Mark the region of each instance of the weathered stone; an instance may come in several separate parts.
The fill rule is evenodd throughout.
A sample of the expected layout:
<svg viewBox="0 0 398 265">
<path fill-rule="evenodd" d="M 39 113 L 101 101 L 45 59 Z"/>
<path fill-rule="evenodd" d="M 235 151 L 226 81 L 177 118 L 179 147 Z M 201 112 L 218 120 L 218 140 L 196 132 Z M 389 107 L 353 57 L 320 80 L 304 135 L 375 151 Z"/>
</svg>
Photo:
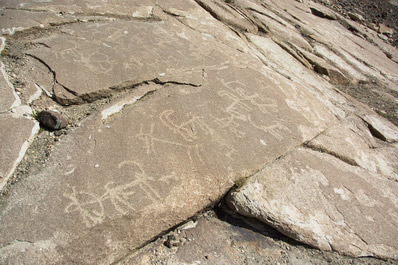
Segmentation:
<svg viewBox="0 0 398 265">
<path fill-rule="evenodd" d="M 240 216 L 233 212 L 232 216 L 218 210 L 216 215 L 209 211 L 195 221 L 191 221 L 186 223 L 164 236 L 136 251 L 117 264 L 123 265 L 140 264 L 212 264 L 234 265 L 251 264 L 307 264 L 328 265 L 332 263 L 356 265 L 368 264 L 381 265 L 394 263 L 394 261 L 385 261 L 368 257 L 366 258 L 356 259 L 333 252 L 324 252 L 298 243 L 285 237 L 268 226 L 253 219 Z M 170 249 L 163 245 L 171 234 L 179 245 Z"/>
<path fill-rule="evenodd" d="M 303 141 L 311 139 L 321 130 L 337 122 L 327 109 L 314 100 L 308 105 L 309 101 L 293 104 L 297 96 L 309 99 L 314 97 L 304 90 L 298 95 L 293 86 L 270 71 L 265 75 L 249 68 L 241 69 L 234 66 L 228 66 L 206 71 L 206 79 L 201 87 L 173 84 L 158 90 L 143 102 L 139 101 L 133 107 L 129 106 L 103 122 L 101 112 L 89 118 L 78 128 L 64 137 L 54 149 L 48 165 L 40 174 L 27 178 L 24 185 L 18 186 L 4 204 L 1 222 L 1 244 L 11 243 L 9 248 L 1 250 L 2 262 L 13 259 L 19 246 L 27 248 L 14 240 L 22 237 L 32 243 L 29 252 L 42 247 L 42 242 L 47 242 L 45 252 L 62 260 L 87 263 L 111 263 L 127 254 L 128 250 L 138 246 L 165 230 L 193 215 L 219 198 L 232 186 L 235 179 L 249 175 Z M 37 254 L 33 264 L 51 262 L 43 255 Z M 322 119 L 311 116 L 315 111 L 322 114 Z M 46 227 L 40 225 L 45 219 Z"/>
<path fill-rule="evenodd" d="M 20 92 L 20 96 L 22 101 L 30 104 L 41 97 L 43 95 L 51 99 L 52 95 L 54 86 L 54 73 L 51 73 L 47 67 L 36 59 L 28 57 L 25 65 L 20 69 L 21 71 L 18 76 L 19 81 L 25 85 L 23 87 L 19 88 Z"/>
<path fill-rule="evenodd" d="M 245 256 L 249 253 L 243 253 L 250 251 L 250 256 L 261 264 L 277 264 L 269 262 L 278 259 L 282 259 L 283 253 L 281 253 L 282 248 L 274 241 L 259 234 L 254 232 L 247 227 L 233 226 L 226 222 L 222 222 L 213 217 L 208 216 L 200 218 L 198 221 L 187 223 L 169 235 L 162 245 L 162 239 L 132 255 L 119 263 L 121 264 L 146 264 L 155 263 L 160 260 L 167 264 L 229 264 L 233 265 L 244 264 L 245 260 Z M 170 236 L 176 244 L 171 250 L 166 248 L 163 244 L 168 245 Z"/>
<path fill-rule="evenodd" d="M 237 3 L 243 6 L 242 7 L 248 8 L 250 10 L 256 10 L 259 12 L 253 12 L 252 16 L 258 19 L 262 23 L 264 24 L 266 29 L 270 31 L 276 38 L 287 43 L 293 43 L 298 46 L 306 50 L 312 50 L 311 46 L 308 42 L 302 35 L 298 29 L 282 18 L 278 15 L 279 13 L 268 9 L 250 2 L 251 4 L 240 1 Z"/>
<path fill-rule="evenodd" d="M 342 73 L 336 68 L 329 64 L 324 60 L 323 59 L 316 56 L 309 52 L 302 50 L 300 51 L 303 55 L 313 67 L 314 71 L 322 75 L 325 75 L 329 77 L 331 82 L 333 83 L 340 84 L 349 84 L 350 80 Z"/>
<path fill-rule="evenodd" d="M 356 83 L 362 80 L 366 80 L 366 76 L 356 69 L 342 58 L 334 52 L 324 46 L 318 45 L 317 44 L 314 48 L 316 55 L 317 55 L 324 59 L 333 64 L 344 73 L 350 77 L 352 83 Z"/>
<path fill-rule="evenodd" d="M 231 30 L 229 30 L 228 26 L 216 19 L 208 12 L 195 2 L 193 1 L 180 1 L 178 2 L 170 0 L 158 1 L 157 5 L 167 14 L 170 14 L 175 17 L 178 17 L 178 21 L 200 33 L 198 41 L 216 40 L 228 46 L 241 51 L 248 52 L 249 50 L 244 40 Z M 165 20 L 171 20 L 169 15 L 161 18 Z M 188 37 L 186 33 L 182 32 L 181 36 L 186 38 Z M 193 40 L 194 36 L 190 35 L 190 39 Z"/>
<path fill-rule="evenodd" d="M 57 85 L 54 90 L 55 98 L 61 103 L 66 105 L 93 101 L 111 94 L 112 90 L 131 87 L 146 81 L 154 80 L 160 76 L 174 76 L 178 73 L 184 74 L 184 83 L 189 76 L 188 71 L 200 70 L 207 65 L 212 65 L 216 62 L 221 63 L 227 59 L 213 53 L 213 51 L 205 48 L 213 41 L 209 40 L 199 47 L 189 41 L 187 37 L 183 38 L 180 34 L 199 34 L 195 32 L 182 29 L 173 23 L 150 23 L 113 21 L 84 25 L 79 24 L 67 26 L 64 30 L 72 34 L 61 34 L 39 41 L 52 48 L 43 47 L 30 51 L 34 56 L 44 61 L 56 74 Z M 180 82 L 172 79 L 167 81 Z M 102 30 L 94 30 L 98 27 Z"/>
<path fill-rule="evenodd" d="M 224 22 L 232 27 L 245 32 L 256 33 L 258 28 L 246 17 L 235 10 L 230 6 L 226 4 L 222 1 L 206 0 L 194 0 L 214 17 L 222 22 Z"/>
<path fill-rule="evenodd" d="M 360 23 L 365 23 L 365 20 L 362 15 L 358 14 L 359 13 L 348 12 L 347 15 L 353 20 Z"/>
<path fill-rule="evenodd" d="M 57 13 L 63 16 L 67 13 L 72 14 L 77 13 L 91 15 L 103 15 L 112 17 L 117 16 L 125 16 L 130 17 L 147 18 L 152 16 L 153 5 L 153 1 L 147 0 L 135 0 L 129 1 L 125 0 L 121 1 L 117 0 L 113 0 L 104 2 L 100 0 L 86 0 L 82 1 L 76 0 L 68 1 L 70 0 L 59 0 L 48 2 L 39 1 L 9 0 L 4 0 L 0 5 L 0 7 L 16 8 L 20 9 L 20 8 L 29 10 L 40 11 L 48 11 L 53 13 Z M 46 12 L 42 12 L 40 16 L 47 16 Z"/>
<path fill-rule="evenodd" d="M 383 24 L 379 24 L 378 32 L 385 35 L 390 36 L 392 36 L 394 32 L 393 29 L 390 28 Z"/>
<path fill-rule="evenodd" d="M 14 117 L 9 114 L 0 114 L 0 147 L 1 145 L 0 154 L 0 191 L 5 186 L 9 178 L 14 172 L 15 168 L 22 159 L 34 136 L 38 130 L 38 123 L 28 118 Z"/>
<path fill-rule="evenodd" d="M 69 0 L 35 1 L 7 0 L 0 3 L 6 18 L 19 14 L 26 15 L 26 22 L 18 18 L 5 24 L 7 34 L 14 27 L 24 27 L 24 33 L 8 36 L 16 46 L 9 52 L 21 53 L 21 58 L 6 57 L 16 82 L 26 83 L 26 87 L 18 88 L 22 101 L 38 109 L 59 103 L 63 105 L 83 104 L 62 109 L 62 113 L 70 112 L 79 122 L 64 137 L 58 137 L 47 163 L 33 166 L 43 169 L 26 173 L 0 202 L 0 263 L 58 264 L 62 263 L 109 264 L 116 262 L 138 247 L 216 202 L 239 180 L 253 175 L 267 165 L 267 169 L 243 186 L 257 185 L 260 196 L 251 204 L 257 206 L 275 195 L 275 205 L 287 203 L 277 228 L 294 238 L 324 249 L 336 249 L 347 254 L 391 257 L 396 249 L 396 216 L 395 175 L 398 171 L 396 146 L 389 143 L 397 141 L 396 128 L 339 91 L 333 83 L 345 84 L 376 79 L 392 90 L 398 90 L 398 70 L 393 51 L 380 40 L 370 43 L 364 38 L 366 31 L 359 26 L 355 36 L 339 16 L 338 20 L 321 19 L 311 13 L 310 6 L 328 13 L 328 8 L 306 1 L 285 0 L 281 1 L 239 0 L 232 2 L 210 0 L 184 1 L 162 0 L 133 1 Z M 9 124 L 17 123 L 16 132 L 32 136 L 37 128 L 35 121 L 28 120 L 30 107 L 11 102 L 13 89 L 3 70 L 5 97 L 2 118 Z M 17 140 L 4 153 L 24 155 Z M 366 124 L 353 120 L 337 124 L 351 115 L 362 117 Z M 298 215 L 290 205 L 312 213 L 312 217 Z M 294 150 L 305 143 L 308 147 L 327 152 L 323 154 L 307 149 Z M 12 141 L 7 133 L 12 130 L 7 126 L 2 134 L 7 141 Z M 262 207 L 249 213 L 257 217 Z M 357 199 L 344 205 L 347 197 Z M 80 120 L 82 113 L 92 114 Z M 170 245 L 182 243 L 170 239 Z M 375 141 L 373 135 L 387 142 Z M 332 221 L 323 215 L 322 211 L 329 214 Z M 381 214 L 377 214 L 371 197 Z M 347 196 L 345 188 L 353 190 Z"/>
<path fill-rule="evenodd" d="M 369 171 L 369 172 L 378 173 L 388 178 L 394 179 L 398 181 L 398 172 L 394 167 L 398 162 L 393 156 L 384 156 L 382 148 L 376 148 L 372 136 L 365 125 L 360 121 L 356 121 L 356 124 L 352 121 L 334 126 L 330 128 L 305 145 L 311 148 L 332 155 L 354 166 L 359 166 Z"/>
<path fill-rule="evenodd" d="M 337 17 L 336 16 L 331 10 L 327 10 L 327 9 L 323 7 L 318 6 L 316 7 L 310 7 L 312 14 L 319 17 L 328 19 L 332 20 L 336 20 Z"/>
<path fill-rule="evenodd" d="M 26 10 L 14 10 L 4 9 L 0 11 L 1 19 L 1 28 L 0 35 L 13 35 L 17 32 L 36 27 L 37 28 L 44 28 L 53 25 L 65 23 L 69 22 L 76 22 L 79 20 L 77 18 L 68 14 L 63 14 L 55 15 L 51 13 L 42 11 L 33 12 Z M 22 17 L 25 19 L 18 19 Z"/>
<path fill-rule="evenodd" d="M 0 102 L 0 113 L 5 112 L 12 108 L 20 105 L 21 103 L 20 99 L 16 93 L 13 86 L 10 82 L 4 66 L 3 62 L 0 62 L 0 95 L 1 93 Z M 1 55 L 6 45 L 5 41 L 7 40 L 3 37 L 0 37 L 0 53 Z"/>
<path fill-rule="evenodd" d="M 228 199 L 229 205 L 243 215 L 254 217 L 272 226 L 289 237 L 324 250 L 333 250 L 346 254 L 356 256 L 371 256 L 397 258 L 398 243 L 396 239 L 398 235 L 398 199 L 397 195 L 398 187 L 397 182 L 348 164 L 332 156 L 300 148 L 265 168 L 236 191 L 230 194 Z"/>
<path fill-rule="evenodd" d="M 320 19 L 306 11 L 309 5 L 305 3 L 301 4 L 292 0 L 285 0 L 277 3 L 271 2 L 267 2 L 267 9 L 279 14 L 278 21 L 281 21 L 282 25 L 288 25 L 292 26 L 292 19 L 303 35 L 307 36 L 316 41 L 315 48 L 315 52 L 320 55 L 349 78 L 352 78 L 354 82 L 361 80 L 366 80 L 368 76 L 372 76 L 388 84 L 392 89 L 397 90 L 398 70 L 397 64 L 391 60 L 387 60 L 383 51 L 378 47 L 370 43 L 365 39 L 355 35 L 335 20 Z M 291 42 L 302 48 L 298 43 L 293 33 L 284 37 L 289 38 Z M 311 2 L 310 7 L 329 9 Z M 267 22 L 273 20 L 273 18 L 262 17 Z M 256 11 L 263 13 L 263 9 L 256 9 Z M 279 25 L 282 30 L 287 27 Z"/>
<path fill-rule="evenodd" d="M 54 130 L 58 130 L 66 128 L 68 125 L 68 118 L 60 113 L 55 111 L 41 111 L 38 115 L 37 117 L 41 125 L 49 129 Z"/>
<path fill-rule="evenodd" d="M 370 130 L 374 136 L 384 141 L 390 142 L 394 142 L 398 141 L 398 128 L 393 124 L 387 120 L 375 114 L 365 114 L 361 115 L 361 117 L 368 125 Z"/>
<path fill-rule="evenodd" d="M 0 102 L 0 113 L 2 113 L 7 111 L 14 107 L 19 105 L 21 103 L 19 98 L 16 94 L 14 89 L 11 83 L 9 82 L 7 74 L 5 72 L 4 66 L 2 62 L 0 62 L 0 95 L 1 93 Z"/>
</svg>

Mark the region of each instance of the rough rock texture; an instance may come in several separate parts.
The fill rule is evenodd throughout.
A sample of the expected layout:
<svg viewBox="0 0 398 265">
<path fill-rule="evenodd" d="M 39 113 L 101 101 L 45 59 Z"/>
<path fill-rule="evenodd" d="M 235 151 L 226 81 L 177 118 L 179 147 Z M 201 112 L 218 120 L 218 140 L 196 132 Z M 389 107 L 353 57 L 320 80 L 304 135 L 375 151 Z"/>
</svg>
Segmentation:
<svg viewBox="0 0 398 265">
<path fill-rule="evenodd" d="M 386 100 L 377 110 L 392 121 L 398 114 L 383 106 L 394 106 L 398 89 L 397 51 L 386 43 L 371 42 L 364 36 L 362 25 L 345 19 L 322 5 L 308 1 L 207 0 L 85 1 L 54 0 L 46 1 L 12 1 L 0 2 L 2 27 L 1 64 L 1 133 L 1 167 L 4 196 L 0 198 L 0 263 L 64 264 L 113 264 L 161 234 L 216 203 L 234 186 L 243 186 L 229 198 L 239 212 L 267 221 L 292 238 L 326 250 L 334 250 L 355 256 L 370 255 L 396 259 L 396 221 L 397 165 L 397 128 L 366 105 L 341 92 L 345 88 L 369 86 Z M 45 109 L 58 111 L 70 118 L 70 128 L 55 133 L 42 130 L 28 156 L 24 153 L 38 131 L 38 123 L 31 117 Z M 272 223 L 264 215 L 285 207 L 289 212 L 273 213 Z M 275 201 L 281 208 L 268 207 L 267 201 Z M 253 200 L 248 200 L 254 188 L 256 192 Z"/>
<path fill-rule="evenodd" d="M 360 256 L 372 256 L 397 258 L 397 214 L 398 202 L 396 193 L 398 182 L 348 164 L 330 155 L 311 150 L 300 148 L 284 157 L 270 166 L 265 168 L 236 191 L 230 194 L 228 200 L 229 206 L 244 215 L 256 218 L 272 226 L 289 237 L 324 250 L 335 250 L 349 255 Z"/>
</svg>

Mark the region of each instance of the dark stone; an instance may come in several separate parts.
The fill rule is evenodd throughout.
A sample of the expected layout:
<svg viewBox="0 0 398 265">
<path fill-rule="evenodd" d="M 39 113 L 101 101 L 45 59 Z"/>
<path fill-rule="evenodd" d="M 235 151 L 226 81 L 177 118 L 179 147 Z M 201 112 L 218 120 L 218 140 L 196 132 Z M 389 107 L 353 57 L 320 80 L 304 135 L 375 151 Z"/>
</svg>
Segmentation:
<svg viewBox="0 0 398 265">
<path fill-rule="evenodd" d="M 54 130 L 58 130 L 66 128 L 68 124 L 68 118 L 63 115 L 57 112 L 53 111 L 41 111 L 38 115 L 38 119 L 40 123 L 40 125 L 49 129 Z"/>
</svg>

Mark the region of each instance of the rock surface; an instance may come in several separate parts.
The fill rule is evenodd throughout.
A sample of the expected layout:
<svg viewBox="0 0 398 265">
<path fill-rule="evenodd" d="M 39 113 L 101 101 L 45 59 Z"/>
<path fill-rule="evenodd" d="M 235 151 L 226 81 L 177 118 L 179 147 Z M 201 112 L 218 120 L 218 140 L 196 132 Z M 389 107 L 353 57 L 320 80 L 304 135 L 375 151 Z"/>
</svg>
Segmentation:
<svg viewBox="0 0 398 265">
<path fill-rule="evenodd" d="M 207 212 L 196 220 L 192 220 L 178 227 L 166 235 L 138 250 L 122 260 L 120 264 L 201 264 L 217 265 L 262 264 L 316 264 L 325 265 L 330 264 L 343 265 L 347 264 L 356 265 L 368 264 L 375 265 L 394 264 L 394 261 L 388 262 L 369 257 L 356 259 L 341 255 L 335 252 L 325 252 L 303 245 L 288 239 L 274 230 L 252 219 L 226 213 L 218 208 L 216 212 Z M 174 242 L 174 246 L 168 248 L 169 242 Z"/>
<path fill-rule="evenodd" d="M 398 202 L 396 192 L 398 186 L 397 182 L 348 164 L 330 155 L 300 148 L 284 157 L 270 166 L 265 168 L 236 191 L 231 193 L 227 201 L 231 208 L 246 216 L 254 217 L 270 225 L 287 236 L 315 247 L 326 250 L 333 250 L 353 256 L 372 256 L 397 258 L 397 214 Z"/>
<path fill-rule="evenodd" d="M 341 92 L 366 85 L 383 97 L 383 103 L 376 110 L 394 122 L 398 114 L 383 106 L 395 106 L 398 87 L 397 51 L 383 42 L 369 42 L 362 25 L 345 19 L 325 6 L 308 1 L 209 0 L 183 1 L 160 0 L 132 1 L 18 1 L 1 1 L 2 36 L 0 128 L 2 186 L 4 195 L 0 199 L 0 263 L 60 264 L 112 264 L 123 259 L 158 236 L 216 203 L 235 185 L 241 188 L 229 195 L 229 204 L 241 214 L 252 216 L 272 225 L 288 236 L 323 250 L 332 250 L 355 256 L 372 255 L 377 257 L 397 259 L 397 182 L 397 127 L 364 104 Z M 24 154 L 38 131 L 38 125 L 31 113 L 56 109 L 70 118 L 70 129 L 55 133 L 43 131 L 34 140 L 33 150 Z"/>
<path fill-rule="evenodd" d="M 103 121 L 101 113 L 94 114 L 56 146 L 47 167 L 40 174 L 29 177 L 7 199 L 3 209 L 1 230 L 3 242 L 11 242 L 22 235 L 26 241 L 37 242 L 44 240 L 49 243 L 47 250 L 50 256 L 63 256 L 63 259 L 79 262 L 97 263 L 106 260 L 112 262 L 127 254 L 126 246 L 139 246 L 151 238 L 184 220 L 214 202 L 232 186 L 234 180 L 242 176 L 248 176 L 287 151 L 332 124 L 334 119 L 325 108 L 323 117 L 329 117 L 328 121 L 316 120 L 318 128 L 314 129 L 314 122 L 285 103 L 288 98 L 274 81 L 254 70 L 230 66 L 206 71 L 207 77 L 201 87 L 170 85 L 154 92 L 145 102 L 125 107 L 122 111 L 123 115 L 111 116 Z M 15 253 L 3 251 L 2 256 L 13 260 Z M 36 262 L 52 262 L 39 256 Z M 46 229 L 40 228 L 43 220 L 48 224 Z M 103 246 L 101 254 L 96 250 L 99 245 Z M 321 111 L 322 104 L 313 108 Z M 146 220 L 152 220 L 145 228 Z M 79 247 L 76 240 L 83 241 Z M 169 96 L 168 101 L 161 100 Z M 38 207 L 32 209 L 32 203 Z M 29 232 L 24 228 L 30 226 Z"/>
</svg>

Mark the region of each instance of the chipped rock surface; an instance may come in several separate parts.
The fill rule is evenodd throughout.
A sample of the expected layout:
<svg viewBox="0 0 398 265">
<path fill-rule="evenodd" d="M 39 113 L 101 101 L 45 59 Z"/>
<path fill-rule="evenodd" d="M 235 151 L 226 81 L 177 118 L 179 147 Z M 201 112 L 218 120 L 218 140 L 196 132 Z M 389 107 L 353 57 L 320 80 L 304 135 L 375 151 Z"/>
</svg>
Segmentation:
<svg viewBox="0 0 398 265">
<path fill-rule="evenodd" d="M 368 255 L 396 260 L 397 216 L 397 127 L 367 106 L 342 93 L 340 89 L 372 85 L 372 90 L 389 95 L 387 102 L 395 106 L 398 72 L 394 48 L 383 43 L 369 42 L 359 30 L 355 35 L 342 17 L 325 7 L 309 1 L 208 0 L 184 1 L 161 0 L 132 1 L 67 0 L 0 2 L 2 30 L 0 92 L 0 157 L 1 187 L 5 193 L 0 199 L 0 264 L 114 264 L 166 231 L 218 202 L 234 186 L 241 186 L 228 197 L 230 208 L 269 224 L 294 239 L 324 250 L 332 250 L 355 256 Z M 55 133 L 43 131 L 35 138 L 39 128 L 33 117 L 42 110 L 55 110 L 69 118 L 69 127 Z M 383 113 L 394 122 L 398 113 Z M 32 142 L 36 143 L 28 156 L 24 154 Z M 42 135 L 46 135 L 47 145 L 38 141 Z M 36 160 L 35 155 L 46 156 L 45 160 Z"/>
</svg>

